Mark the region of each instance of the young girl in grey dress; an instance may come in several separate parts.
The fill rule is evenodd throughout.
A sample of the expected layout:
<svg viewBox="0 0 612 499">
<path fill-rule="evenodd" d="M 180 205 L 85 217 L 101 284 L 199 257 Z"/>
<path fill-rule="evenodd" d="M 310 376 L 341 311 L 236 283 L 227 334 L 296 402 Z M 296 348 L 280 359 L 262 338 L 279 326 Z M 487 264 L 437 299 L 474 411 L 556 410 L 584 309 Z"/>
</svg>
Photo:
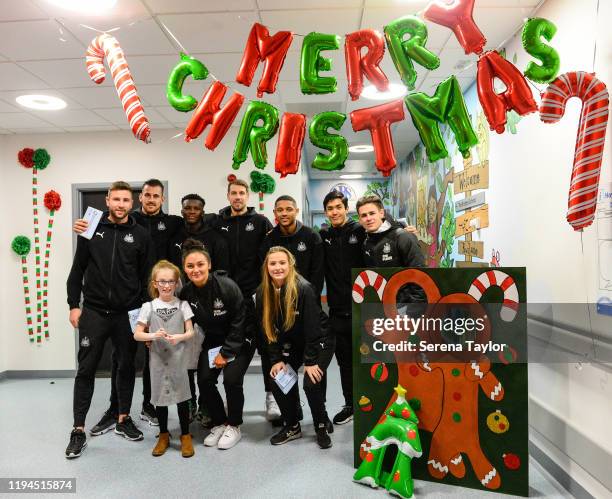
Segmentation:
<svg viewBox="0 0 612 499">
<path fill-rule="evenodd" d="M 152 269 L 149 287 L 149 292 L 153 300 L 144 304 L 141 308 L 134 337 L 138 341 L 150 341 L 151 402 L 156 406 L 160 430 L 157 443 L 152 452 L 153 456 L 162 456 L 169 446 L 168 417 L 168 406 L 176 404 L 181 428 L 181 451 L 183 457 L 190 457 L 194 455 L 192 440 L 189 430 L 189 407 L 188 402 L 191 397 L 188 375 L 188 346 L 185 342 L 194 336 L 192 321 L 193 313 L 188 303 L 177 298 L 175 292 L 180 276 L 180 271 L 176 266 L 165 260 L 161 260 Z"/>
</svg>

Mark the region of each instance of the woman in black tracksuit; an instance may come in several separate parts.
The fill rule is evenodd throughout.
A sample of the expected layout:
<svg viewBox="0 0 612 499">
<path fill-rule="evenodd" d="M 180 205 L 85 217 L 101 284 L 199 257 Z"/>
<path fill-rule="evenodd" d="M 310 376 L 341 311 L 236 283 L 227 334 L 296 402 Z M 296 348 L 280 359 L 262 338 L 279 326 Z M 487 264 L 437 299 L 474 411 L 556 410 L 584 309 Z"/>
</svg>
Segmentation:
<svg viewBox="0 0 612 499">
<path fill-rule="evenodd" d="M 330 448 L 332 443 L 327 431 L 327 423 L 328 419 L 325 406 L 325 393 L 321 384 L 331 357 L 327 352 L 327 317 L 321 308 L 319 298 L 312 285 L 296 272 L 295 259 L 290 251 L 283 247 L 276 246 L 269 249 L 262 267 L 262 282 L 257 290 L 255 313 L 272 365 L 270 375 L 273 379 L 290 365 L 296 372 L 304 364 L 304 388 L 312 414 L 317 437 L 317 443 L 322 448 Z M 301 437 L 298 409 L 299 403 L 299 391 L 297 381 L 285 395 L 278 384 L 274 382 L 271 389 L 280 408 L 284 423 L 283 428 L 271 438 L 272 445 L 279 445 Z"/>
<path fill-rule="evenodd" d="M 213 425 L 211 432 L 204 440 L 205 446 L 215 446 L 221 449 L 228 449 L 234 446 L 241 438 L 240 428 L 244 403 L 243 380 L 251 358 L 249 344 L 245 345 L 244 332 L 244 306 L 242 293 L 236 283 L 230 279 L 224 271 L 211 272 L 210 257 L 203 244 L 197 240 L 189 239 L 183 243 L 183 269 L 189 281 L 180 293 L 180 299 L 188 301 L 194 314 L 193 322 L 201 327 L 205 334 L 198 365 L 198 385 L 201 399 L 200 404 L 208 409 Z M 227 399 L 227 413 L 216 385 L 221 370 Z"/>
</svg>

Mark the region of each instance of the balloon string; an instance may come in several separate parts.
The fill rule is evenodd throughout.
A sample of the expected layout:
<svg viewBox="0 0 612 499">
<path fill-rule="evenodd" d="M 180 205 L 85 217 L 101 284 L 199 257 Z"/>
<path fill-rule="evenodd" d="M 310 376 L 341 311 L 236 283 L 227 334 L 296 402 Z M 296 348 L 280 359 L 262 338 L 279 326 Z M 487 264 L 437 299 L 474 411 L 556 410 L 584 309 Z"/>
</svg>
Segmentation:
<svg viewBox="0 0 612 499">
<path fill-rule="evenodd" d="M 166 32 L 166 34 L 170 36 L 171 38 L 180 48 L 182 52 L 188 55 L 189 53 L 180 42 L 177 38 L 172 32 L 165 24 L 165 23 L 158 18 L 154 17 L 155 21 L 162 30 Z"/>
<path fill-rule="evenodd" d="M 597 40 L 598 30 L 599 16 L 600 0 L 597 0 L 596 10 L 595 29 L 594 47 L 593 54 L 592 68 L 592 72 L 595 73 L 595 66 L 597 50 Z"/>
<path fill-rule="evenodd" d="M 593 355 L 593 359 L 597 359 L 597 352 L 595 334 L 593 330 L 591 311 L 589 302 L 588 291 L 588 280 L 585 272 L 584 271 L 585 279 L 586 307 L 589 319 L 589 325 L 592 342 Z M 583 240 L 584 230 L 581 228 L 580 233 L 581 250 L 583 263 L 583 269 L 586 270 L 586 264 L 585 257 L 584 244 Z"/>
</svg>

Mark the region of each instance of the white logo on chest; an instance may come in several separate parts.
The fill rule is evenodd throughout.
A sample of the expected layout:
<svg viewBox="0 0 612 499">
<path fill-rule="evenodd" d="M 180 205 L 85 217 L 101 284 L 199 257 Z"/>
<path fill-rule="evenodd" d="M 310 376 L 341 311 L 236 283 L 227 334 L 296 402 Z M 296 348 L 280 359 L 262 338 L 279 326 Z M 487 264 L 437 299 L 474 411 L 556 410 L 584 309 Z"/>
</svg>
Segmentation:
<svg viewBox="0 0 612 499">
<path fill-rule="evenodd" d="M 326 243 L 328 243 L 330 246 L 332 243 L 331 237 L 330 239 L 324 239 Z"/>
<path fill-rule="evenodd" d="M 214 301 L 213 307 L 216 309 L 220 309 L 223 308 L 224 305 L 221 299 L 217 298 Z"/>
<path fill-rule="evenodd" d="M 166 230 L 166 226 L 163 221 L 160 221 L 157 227 L 158 231 L 164 231 Z"/>
<path fill-rule="evenodd" d="M 229 232 L 229 226 L 223 226 L 221 227 L 220 228 L 220 229 L 225 231 L 228 232 Z"/>
<path fill-rule="evenodd" d="M 391 249 L 390 245 L 389 243 L 385 243 L 383 247 L 383 253 L 387 254 L 390 253 Z"/>
<path fill-rule="evenodd" d="M 104 236 L 104 232 L 96 232 L 95 235 L 100 237 L 103 238 Z"/>
<path fill-rule="evenodd" d="M 358 241 L 357 237 L 353 234 L 348 240 L 349 244 L 356 244 Z"/>
<path fill-rule="evenodd" d="M 245 230 L 246 231 L 253 231 L 255 228 L 253 224 L 253 223 L 250 222 L 246 225 Z"/>
<path fill-rule="evenodd" d="M 300 242 L 297 247 L 297 251 L 303 252 L 307 250 L 307 247 L 305 243 L 304 242 Z"/>
<path fill-rule="evenodd" d="M 126 234 L 123 239 L 124 239 L 124 241 L 128 243 L 132 243 L 134 242 L 134 238 L 132 234 L 130 233 L 128 234 Z"/>
</svg>

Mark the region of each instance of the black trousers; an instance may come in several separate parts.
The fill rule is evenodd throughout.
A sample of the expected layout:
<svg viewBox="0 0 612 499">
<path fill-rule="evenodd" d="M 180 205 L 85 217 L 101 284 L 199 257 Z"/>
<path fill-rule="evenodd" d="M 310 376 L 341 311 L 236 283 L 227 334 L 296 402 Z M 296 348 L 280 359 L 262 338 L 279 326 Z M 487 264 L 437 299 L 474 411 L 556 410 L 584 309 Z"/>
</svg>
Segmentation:
<svg viewBox="0 0 612 499">
<path fill-rule="evenodd" d="M 151 384 L 149 364 L 149 358 L 150 356 L 149 349 L 143 342 L 142 344 L 145 349 L 142 377 L 143 389 L 143 408 L 151 406 Z M 118 414 L 118 402 L 116 384 L 118 363 L 114 348 L 111 354 L 111 382 L 110 405 L 110 412 L 114 414 Z M 138 344 L 142 342 L 135 342 Z"/>
<path fill-rule="evenodd" d="M 296 383 L 286 395 L 273 379 L 271 383 L 272 392 L 279 407 L 282 415 L 282 418 L 286 425 L 293 426 L 299 422 L 298 408 L 299 406 L 299 382 Z M 325 393 L 324 391 L 326 383 L 322 382 L 326 379 L 325 374 L 322 381 L 316 384 L 312 382 L 309 376 L 304 373 L 303 388 L 306 395 L 313 419 L 315 427 L 322 423 L 326 423 L 327 419 L 327 414 L 325 406 Z M 303 362 L 303 354 L 285 358 L 284 362 L 290 364 L 297 373 Z M 318 366 L 323 370 L 326 370 L 320 365 Z"/>
<path fill-rule="evenodd" d="M 79 338 L 78 367 L 75 379 L 73 401 L 73 408 L 74 426 L 84 426 L 87 413 L 89 409 L 94 390 L 96 371 L 103 352 L 106 341 L 110 338 L 113 345 L 118 364 L 115 385 L 117 392 L 117 405 L 119 414 L 129 414 L 131 405 L 135 380 L 134 360 L 137 344 L 133 337 L 127 313 L 119 314 L 106 314 L 84 307 L 79 322 Z"/>
<path fill-rule="evenodd" d="M 331 334 L 335 339 L 335 353 L 340 372 L 340 377 L 342 390 L 345 401 L 345 405 L 353 407 L 353 392 L 352 369 L 352 319 L 350 314 L 336 314 L 331 311 L 329 325 Z"/>
<path fill-rule="evenodd" d="M 246 342 L 241 351 L 234 360 L 228 363 L 224 369 L 209 368 L 208 350 L 215 347 L 204 345 L 199 359 L 197 380 L 199 392 L 199 405 L 205 407 L 208 411 L 214 426 L 226 424 L 238 426 L 242 424 L 244 402 L 243 381 L 254 351 Z M 223 383 L 225 390 L 227 402 L 227 414 L 223 402 L 217 387 L 217 379 L 223 371 Z"/>
</svg>

